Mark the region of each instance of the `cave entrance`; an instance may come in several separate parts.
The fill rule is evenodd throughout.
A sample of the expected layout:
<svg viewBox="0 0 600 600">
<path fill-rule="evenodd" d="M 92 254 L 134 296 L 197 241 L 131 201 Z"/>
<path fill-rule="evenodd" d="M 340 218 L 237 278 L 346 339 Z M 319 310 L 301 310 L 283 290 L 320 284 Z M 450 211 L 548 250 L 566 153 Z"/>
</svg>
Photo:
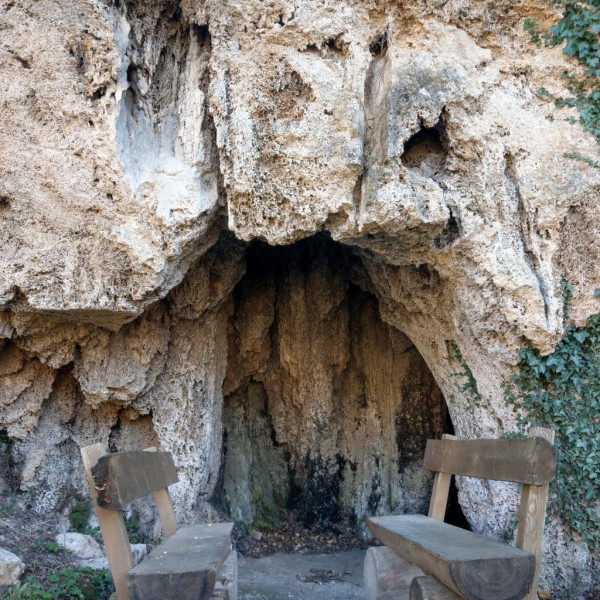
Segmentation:
<svg viewBox="0 0 600 600">
<path fill-rule="evenodd" d="M 381 319 L 377 299 L 368 290 L 368 278 L 357 251 L 317 235 L 289 246 L 273 247 L 253 241 L 246 249 L 246 273 L 234 291 L 234 308 L 229 324 L 227 373 L 225 383 L 224 428 L 224 458 L 217 502 L 230 518 L 257 526 L 275 523 L 281 511 L 287 511 L 308 527 L 326 531 L 342 521 L 362 524 L 366 515 L 427 511 L 432 476 L 420 468 L 427 439 L 448 431 L 449 421 L 445 400 L 425 362 L 410 339 Z"/>
</svg>

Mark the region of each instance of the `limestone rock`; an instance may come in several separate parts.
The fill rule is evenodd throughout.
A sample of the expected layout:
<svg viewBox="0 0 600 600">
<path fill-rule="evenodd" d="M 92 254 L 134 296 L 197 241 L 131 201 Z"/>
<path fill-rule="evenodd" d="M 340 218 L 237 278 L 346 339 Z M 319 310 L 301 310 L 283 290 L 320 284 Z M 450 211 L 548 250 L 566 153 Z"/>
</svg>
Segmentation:
<svg viewBox="0 0 600 600">
<path fill-rule="evenodd" d="M 162 27 L 157 6 L 156 23 L 139 24 L 135 9 L 122 10 L 81 2 L 61 7 L 46 3 L 32 7 L 26 2 L 16 2 L 2 17 L 7 51 L 2 60 L 2 77 L 5 82 L 0 132 L 14 144 L 0 165 L 0 208 L 4 230 L 0 286 L 0 306 L 17 308 L 23 313 L 50 311 L 57 314 L 76 310 L 79 322 L 101 323 L 115 328 L 139 314 L 142 308 L 178 283 L 195 257 L 207 247 L 197 239 L 207 234 L 219 205 L 213 132 L 204 125 L 206 109 L 204 76 L 208 67 L 208 47 L 189 23 L 180 31 L 169 25 L 160 32 L 160 43 L 147 36 L 150 46 L 131 48 L 129 40 L 146 33 L 141 27 Z M 175 67 L 186 70 L 179 93 L 168 78 Z M 157 114 L 148 108 L 162 95 L 161 88 L 171 94 Z M 170 66 L 161 61 L 166 46 L 177 50 Z M 179 135 L 183 127 L 196 130 L 191 136 Z"/>
<path fill-rule="evenodd" d="M 18 556 L 7 550 L 0 547 L 0 585 L 7 586 L 18 585 L 21 576 L 25 569 L 25 565 Z"/>
<path fill-rule="evenodd" d="M 41 363 L 36 359 L 28 359 L 22 351 L 9 341 L 0 351 L 0 421 L 3 427 L 12 438 L 23 439 L 35 429 L 44 400 L 49 396 L 55 376 L 54 371 Z"/>
<path fill-rule="evenodd" d="M 100 559 L 104 558 L 104 553 L 99 543 L 91 536 L 75 532 L 59 533 L 55 538 L 56 543 L 63 548 L 76 556 L 80 560 Z"/>
<path fill-rule="evenodd" d="M 55 538 L 56 543 L 76 557 L 77 561 L 80 566 L 99 570 L 109 568 L 108 560 L 98 542 L 90 536 L 74 532 L 58 534 Z"/>
<path fill-rule="evenodd" d="M 76 557 L 80 565 L 97 569 L 108 569 L 109 565 L 108 560 L 100 544 L 91 536 L 75 532 L 59 533 L 55 539 L 56 543 Z M 147 554 L 147 545 L 143 543 L 130 544 L 134 560 L 134 564 L 138 564 Z"/>
<path fill-rule="evenodd" d="M 561 95 L 570 61 L 559 49 L 537 48 L 522 27 L 526 17 L 550 24 L 556 16 L 547 0 L 347 3 L 340 0 L 271 0 L 125 0 L 118 2 L 15 0 L 0 13 L 0 135 L 5 142 L 0 167 L 0 428 L 10 439 L 1 489 L 20 489 L 36 513 L 49 516 L 86 490 L 77 447 L 102 441 L 117 449 L 158 445 L 173 453 L 182 475 L 171 493 L 180 519 L 216 518 L 214 505 L 229 496 L 247 519 L 258 504 L 307 493 L 307 452 L 321 479 L 333 482 L 331 510 L 382 511 L 423 505 L 428 483 L 419 469 L 419 444 L 449 421 L 460 437 L 492 437 L 515 428 L 514 416 L 504 404 L 501 384 L 513 374 L 521 346 L 551 352 L 563 332 L 562 278 L 575 287 L 570 314 L 577 325 L 599 309 L 593 293 L 600 278 L 600 238 L 597 234 L 600 170 L 562 155 L 581 150 L 600 161 L 594 139 L 564 117 L 577 116 L 537 97 L 539 87 Z M 460 503 L 475 531 L 497 534 L 509 523 L 517 494 L 508 486 L 458 480 Z M 591 586 L 594 559 L 558 521 L 549 529 L 543 583 L 566 591 L 576 578 Z M 260 241 L 274 247 L 317 235 L 330 237 L 340 250 L 281 266 L 280 278 L 245 275 L 248 254 Z M 480 401 L 465 393 L 453 347 L 458 346 L 478 385 Z M 227 462 L 235 453 L 239 486 L 235 491 Z M 266 253 L 260 268 L 268 275 L 274 255 Z M 575 546 L 581 571 L 571 566 Z M 271 470 L 255 477 L 264 463 Z"/>
</svg>

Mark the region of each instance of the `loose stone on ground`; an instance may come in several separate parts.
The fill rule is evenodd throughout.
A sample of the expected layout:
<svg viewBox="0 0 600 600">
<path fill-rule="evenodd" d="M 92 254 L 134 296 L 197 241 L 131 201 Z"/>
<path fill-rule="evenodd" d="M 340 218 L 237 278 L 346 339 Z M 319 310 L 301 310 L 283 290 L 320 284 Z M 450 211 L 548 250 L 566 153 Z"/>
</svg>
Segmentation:
<svg viewBox="0 0 600 600">
<path fill-rule="evenodd" d="M 69 552 L 76 558 L 80 566 L 95 569 L 109 569 L 108 561 L 100 544 L 91 536 L 75 532 L 59 533 L 55 538 L 56 543 Z M 137 564 L 147 555 L 147 548 L 146 544 L 141 543 L 139 544 L 131 544 L 131 548 L 134 559 L 134 563 Z"/>
<path fill-rule="evenodd" d="M 0 586 L 16 585 L 25 569 L 25 565 L 18 556 L 7 550 L 0 548 Z"/>
</svg>

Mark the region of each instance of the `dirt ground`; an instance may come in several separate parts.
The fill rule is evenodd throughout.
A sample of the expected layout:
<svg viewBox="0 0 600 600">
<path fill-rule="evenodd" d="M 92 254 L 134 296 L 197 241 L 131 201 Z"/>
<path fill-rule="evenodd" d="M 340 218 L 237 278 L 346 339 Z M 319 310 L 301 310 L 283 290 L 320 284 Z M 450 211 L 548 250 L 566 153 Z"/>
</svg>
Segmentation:
<svg viewBox="0 0 600 600">
<path fill-rule="evenodd" d="M 353 525 L 346 521 L 330 524 L 327 530 L 318 530 L 305 528 L 292 514 L 282 512 L 273 527 L 258 527 L 249 531 L 242 526 L 236 525 L 234 532 L 234 545 L 240 554 L 247 557 L 258 558 L 276 553 L 325 554 L 355 550 L 365 550 L 372 545 L 380 545 L 376 540 L 362 540 Z"/>
</svg>

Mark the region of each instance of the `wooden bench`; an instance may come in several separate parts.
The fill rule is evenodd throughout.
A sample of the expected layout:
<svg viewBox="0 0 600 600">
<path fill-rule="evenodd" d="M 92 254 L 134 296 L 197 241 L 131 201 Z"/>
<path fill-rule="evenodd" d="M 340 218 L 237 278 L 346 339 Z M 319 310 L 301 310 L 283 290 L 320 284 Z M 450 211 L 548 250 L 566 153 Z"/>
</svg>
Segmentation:
<svg viewBox="0 0 600 600">
<path fill-rule="evenodd" d="M 453 436 L 445 435 L 442 440 L 428 440 L 423 467 L 436 472 L 428 516 L 410 515 L 367 518 L 367 524 L 374 536 L 403 559 L 420 568 L 426 575 L 412 579 L 409 597 L 413 600 L 536 600 L 541 556 L 541 546 L 548 493 L 548 485 L 554 478 L 556 466 L 553 431 L 541 428 L 531 428 L 528 439 L 471 440 L 459 441 Z M 454 527 L 443 522 L 452 474 L 494 480 L 515 482 L 523 485 L 520 503 L 516 547 L 501 543 L 495 539 Z"/>
<path fill-rule="evenodd" d="M 232 523 L 224 523 L 182 526 L 178 528 L 167 486 L 178 481 L 177 473 L 171 454 L 167 452 L 157 452 L 153 449 L 109 454 L 104 444 L 96 444 L 82 448 L 82 457 L 110 567 L 118 600 L 161 600 L 173 598 L 184 600 L 202 600 L 223 595 L 217 592 L 212 596 L 220 572 L 232 549 L 231 540 Z M 153 493 L 165 539 L 142 561 L 135 567 L 126 530 L 122 509 L 135 500 Z"/>
</svg>

